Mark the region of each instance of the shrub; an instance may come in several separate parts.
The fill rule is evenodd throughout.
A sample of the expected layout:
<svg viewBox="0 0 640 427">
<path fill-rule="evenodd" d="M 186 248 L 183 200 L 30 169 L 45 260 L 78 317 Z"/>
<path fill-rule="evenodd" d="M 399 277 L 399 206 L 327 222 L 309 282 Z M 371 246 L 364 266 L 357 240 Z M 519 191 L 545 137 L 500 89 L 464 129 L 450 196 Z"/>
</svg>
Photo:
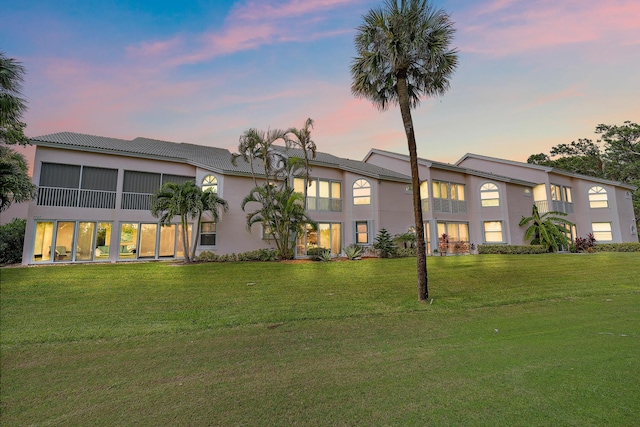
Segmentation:
<svg viewBox="0 0 640 427">
<path fill-rule="evenodd" d="M 593 247 L 594 251 L 599 252 L 640 252 L 640 242 L 627 242 L 625 243 L 617 243 L 601 244 L 597 244 Z"/>
<path fill-rule="evenodd" d="M 197 256 L 197 261 L 206 262 L 216 262 L 239 261 L 273 261 L 277 259 L 277 251 L 273 249 L 260 249 L 252 251 L 236 254 L 235 253 L 229 254 L 218 255 L 210 251 L 204 251 Z"/>
<path fill-rule="evenodd" d="M 0 226 L 0 264 L 10 264 L 21 263 L 26 225 L 26 220 L 16 218 L 4 225 Z"/>
<path fill-rule="evenodd" d="M 570 251 L 575 253 L 576 252 L 589 252 L 593 251 L 594 243 L 595 245 L 596 240 L 592 233 L 589 233 L 586 238 L 577 237 L 574 243 L 570 245 Z"/>
<path fill-rule="evenodd" d="M 380 257 L 385 258 L 396 256 L 395 255 L 397 248 L 394 243 L 392 238 L 388 231 L 384 228 L 380 229 L 376 238 L 375 239 L 373 247 L 376 249 Z"/>
<path fill-rule="evenodd" d="M 324 249 L 320 251 L 319 252 L 313 259 L 317 261 L 328 262 L 332 260 L 332 256 L 330 250 L 326 249 Z"/>
<path fill-rule="evenodd" d="M 347 246 L 344 250 L 346 257 L 350 260 L 354 260 L 361 259 L 362 253 L 363 253 L 363 249 L 361 246 L 354 244 Z"/>
<path fill-rule="evenodd" d="M 416 255 L 416 248 L 398 248 L 396 251 L 396 256 L 399 257 L 415 257 Z"/>
<path fill-rule="evenodd" d="M 478 253 L 481 254 L 539 254 L 548 253 L 547 248 L 541 245 L 478 245 Z"/>
</svg>

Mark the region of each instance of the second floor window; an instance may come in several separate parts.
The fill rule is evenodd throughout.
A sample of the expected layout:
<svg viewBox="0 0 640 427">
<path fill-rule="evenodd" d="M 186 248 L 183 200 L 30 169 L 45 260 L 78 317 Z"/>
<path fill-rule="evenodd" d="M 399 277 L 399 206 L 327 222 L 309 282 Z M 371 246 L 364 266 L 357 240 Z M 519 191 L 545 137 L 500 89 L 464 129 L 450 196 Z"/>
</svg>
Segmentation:
<svg viewBox="0 0 640 427">
<path fill-rule="evenodd" d="M 434 180 L 432 183 L 434 210 L 436 212 L 466 213 L 467 209 L 465 193 L 465 185 L 456 183 L 439 181 Z"/>
<path fill-rule="evenodd" d="M 203 178 L 201 189 L 202 187 L 202 191 L 210 191 L 217 194 L 218 192 L 218 183 L 217 178 L 213 175 L 208 175 Z"/>
<path fill-rule="evenodd" d="M 497 185 L 493 183 L 486 183 L 481 186 L 480 190 L 481 204 L 482 207 L 495 207 L 500 205 L 500 200 L 499 189 Z"/>
<path fill-rule="evenodd" d="M 294 178 L 294 190 L 303 195 L 306 189 L 307 203 L 307 210 L 314 211 L 329 211 L 338 212 L 342 211 L 341 182 L 332 180 L 311 178 L 306 187 L 305 179 L 301 178 Z"/>
<path fill-rule="evenodd" d="M 552 210 L 567 213 L 573 213 L 573 208 L 572 191 L 571 187 L 563 186 L 564 185 L 551 184 L 550 188 L 551 190 Z"/>
<path fill-rule="evenodd" d="M 367 205 L 371 204 L 371 187 L 369 181 L 363 179 L 359 179 L 354 182 L 353 187 L 353 201 L 354 205 Z"/>
<path fill-rule="evenodd" d="M 588 194 L 590 208 L 608 208 L 608 197 L 606 189 L 601 186 L 594 186 L 589 189 Z"/>
</svg>

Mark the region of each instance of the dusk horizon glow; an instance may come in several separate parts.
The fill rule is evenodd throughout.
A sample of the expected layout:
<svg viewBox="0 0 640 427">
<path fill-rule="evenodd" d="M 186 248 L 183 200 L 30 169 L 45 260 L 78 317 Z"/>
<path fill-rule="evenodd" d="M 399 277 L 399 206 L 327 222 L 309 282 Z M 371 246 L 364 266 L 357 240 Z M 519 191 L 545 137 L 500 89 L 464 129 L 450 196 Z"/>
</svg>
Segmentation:
<svg viewBox="0 0 640 427">
<path fill-rule="evenodd" d="M 4 6 L 0 48 L 9 57 L 21 61 L 27 71 L 23 90 L 28 102 L 26 135 L 32 137 L 66 131 L 126 139 L 141 137 L 219 147 L 235 152 L 239 136 L 248 128 L 267 129 L 301 127 L 309 116 L 316 122 L 311 134 L 320 151 L 351 159 L 362 159 L 372 147 L 406 154 L 407 144 L 398 107 L 380 113 L 369 101 L 355 99 L 350 92 L 354 31 L 370 8 L 382 6 L 383 0 L 256 0 L 176 3 L 165 1 L 114 2 L 37 0 Z M 459 66 L 451 82 L 451 90 L 442 97 L 425 99 L 413 112 L 419 157 L 453 163 L 468 152 L 525 162 L 530 154 L 548 152 L 553 146 L 583 138 L 598 139 L 593 130 L 599 124 L 621 124 L 626 120 L 640 122 L 640 3 L 634 0 L 595 1 L 443 0 L 432 3 L 450 14 L 457 30 L 452 47 L 459 50 Z"/>
</svg>

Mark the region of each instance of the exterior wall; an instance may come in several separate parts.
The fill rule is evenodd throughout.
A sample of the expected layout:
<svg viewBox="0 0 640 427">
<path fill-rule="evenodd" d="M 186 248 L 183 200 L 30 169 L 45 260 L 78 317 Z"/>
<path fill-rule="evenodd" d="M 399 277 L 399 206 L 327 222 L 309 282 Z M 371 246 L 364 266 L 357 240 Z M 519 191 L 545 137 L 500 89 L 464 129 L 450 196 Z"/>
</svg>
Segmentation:
<svg viewBox="0 0 640 427">
<path fill-rule="evenodd" d="M 638 237 L 630 190 L 610 184 L 603 183 L 585 178 L 569 176 L 527 166 L 502 162 L 484 158 L 467 157 L 458 163 L 459 166 L 485 171 L 529 181 L 544 184 L 545 201 L 538 196 L 535 197 L 537 204 L 541 202 L 545 203 L 549 210 L 553 210 L 550 186 L 554 184 L 572 188 L 573 212 L 569 212 L 566 218 L 576 225 L 576 237 L 584 237 L 593 231 L 592 224 L 600 222 L 611 223 L 612 242 L 638 242 Z M 589 189 L 595 186 L 603 187 L 607 191 L 608 207 L 604 208 L 591 208 L 589 202 Z"/>
</svg>

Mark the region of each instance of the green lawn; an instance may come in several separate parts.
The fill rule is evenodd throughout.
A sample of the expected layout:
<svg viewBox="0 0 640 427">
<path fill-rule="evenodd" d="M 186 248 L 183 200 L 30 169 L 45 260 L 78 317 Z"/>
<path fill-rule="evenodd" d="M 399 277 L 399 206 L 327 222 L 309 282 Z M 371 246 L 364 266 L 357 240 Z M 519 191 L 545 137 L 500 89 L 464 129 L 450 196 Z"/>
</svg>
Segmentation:
<svg viewBox="0 0 640 427">
<path fill-rule="evenodd" d="M 417 303 L 415 259 L 377 259 L 349 262 L 292 264 L 280 263 L 218 263 L 178 266 L 162 263 L 38 267 L 1 269 L 0 306 L 0 424 L 9 426 L 136 425 L 291 425 L 632 426 L 640 420 L 640 253 L 599 253 L 567 255 L 431 257 L 428 261 L 431 304 Z"/>
</svg>

